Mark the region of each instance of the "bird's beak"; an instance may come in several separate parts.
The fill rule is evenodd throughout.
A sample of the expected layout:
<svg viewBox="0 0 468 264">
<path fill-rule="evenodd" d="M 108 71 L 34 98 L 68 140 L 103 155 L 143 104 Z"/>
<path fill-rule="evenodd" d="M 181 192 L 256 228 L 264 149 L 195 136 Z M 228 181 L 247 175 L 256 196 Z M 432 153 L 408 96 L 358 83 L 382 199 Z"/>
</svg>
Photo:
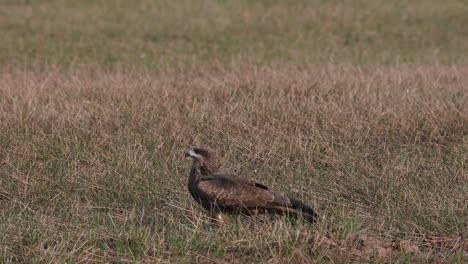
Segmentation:
<svg viewBox="0 0 468 264">
<path fill-rule="evenodd" d="M 191 149 L 185 152 L 185 157 L 192 157 L 196 155 L 194 151 Z"/>
</svg>

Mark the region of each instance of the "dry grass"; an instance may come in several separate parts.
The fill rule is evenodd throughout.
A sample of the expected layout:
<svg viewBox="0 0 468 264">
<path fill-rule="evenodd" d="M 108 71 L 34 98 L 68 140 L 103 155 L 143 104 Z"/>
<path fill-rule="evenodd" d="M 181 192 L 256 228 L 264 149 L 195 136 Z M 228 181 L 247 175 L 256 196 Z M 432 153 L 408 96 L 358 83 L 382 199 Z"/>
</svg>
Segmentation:
<svg viewBox="0 0 468 264">
<path fill-rule="evenodd" d="M 431 243 L 431 237 L 466 240 L 468 222 L 467 193 L 468 108 L 467 103 L 468 71 L 467 67 L 421 66 L 380 67 L 329 66 L 301 68 L 286 66 L 255 67 L 246 65 L 227 70 L 222 67 L 181 72 L 99 71 L 49 69 L 32 71 L 5 69 L 0 73 L 0 239 L 2 262 L 59 262 L 124 261 L 210 262 L 214 261 L 247 262 L 371 261 L 380 258 L 402 262 L 437 261 L 462 263 L 467 260 L 467 250 L 462 243 Z M 204 213 L 189 197 L 186 185 L 190 161 L 183 159 L 183 149 L 195 143 L 208 144 L 219 152 L 224 167 L 259 180 L 316 206 L 324 218 L 315 226 L 282 219 L 232 217 L 225 228 L 209 229 Z"/>
<path fill-rule="evenodd" d="M 304 1 L 186 1 L 90 1 L 42 0 L 38 1 L 1 1 L 0 6 L 0 233 L 0 262 L 72 263 L 77 262 L 285 262 L 468 262 L 468 184 L 467 162 L 468 144 L 468 61 L 467 6 L 464 0 L 430 1 Z M 219 152 L 223 166 L 247 177 L 256 179 L 316 206 L 324 219 L 314 226 L 279 217 L 232 217 L 225 228 L 210 229 L 204 211 L 192 201 L 185 187 L 190 163 L 182 154 L 189 145 L 208 144 Z"/>
</svg>

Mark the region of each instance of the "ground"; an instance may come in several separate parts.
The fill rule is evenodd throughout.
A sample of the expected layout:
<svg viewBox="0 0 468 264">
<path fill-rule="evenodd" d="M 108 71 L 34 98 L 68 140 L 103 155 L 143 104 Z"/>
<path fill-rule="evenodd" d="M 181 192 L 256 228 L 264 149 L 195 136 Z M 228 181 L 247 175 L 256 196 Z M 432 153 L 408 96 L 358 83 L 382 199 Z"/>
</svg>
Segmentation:
<svg viewBox="0 0 468 264">
<path fill-rule="evenodd" d="M 465 263 L 468 259 L 468 184 L 468 94 L 468 31 L 468 8 L 463 1 L 300 1 L 104 1 L 55 1 L 3 1 L 0 5 L 0 209 L 0 262 L 231 262 L 236 263 L 259 262 L 432 262 Z M 279 216 L 228 216 L 226 226 L 214 229 L 202 208 L 191 199 L 186 186 L 191 162 L 182 154 L 192 144 L 206 144 L 218 152 L 223 168 L 259 181 L 316 207 L 323 218 L 315 225 Z"/>
</svg>

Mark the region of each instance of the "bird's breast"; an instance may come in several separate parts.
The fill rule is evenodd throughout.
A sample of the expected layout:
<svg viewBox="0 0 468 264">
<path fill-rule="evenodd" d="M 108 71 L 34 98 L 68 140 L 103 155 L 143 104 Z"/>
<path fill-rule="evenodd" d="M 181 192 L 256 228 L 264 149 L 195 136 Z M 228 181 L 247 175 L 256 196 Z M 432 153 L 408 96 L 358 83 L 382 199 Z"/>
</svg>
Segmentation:
<svg viewBox="0 0 468 264">
<path fill-rule="evenodd" d="M 195 184 L 191 182 L 189 182 L 188 187 L 188 189 L 191 195 L 194 199 L 198 201 L 200 196 L 199 195 L 199 191 L 196 185 L 197 184 Z"/>
</svg>

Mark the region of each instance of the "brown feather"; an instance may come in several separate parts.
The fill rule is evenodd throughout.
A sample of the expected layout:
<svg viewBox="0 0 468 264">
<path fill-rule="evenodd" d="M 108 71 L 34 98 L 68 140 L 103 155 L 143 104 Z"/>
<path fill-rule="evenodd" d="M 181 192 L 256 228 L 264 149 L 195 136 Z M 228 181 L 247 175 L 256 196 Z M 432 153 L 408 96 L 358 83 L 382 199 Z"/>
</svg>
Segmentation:
<svg viewBox="0 0 468 264">
<path fill-rule="evenodd" d="M 281 193 L 272 190 L 266 186 L 255 181 L 238 177 L 234 175 L 217 173 L 219 168 L 216 156 L 212 150 L 206 147 L 194 147 L 191 151 L 187 152 L 194 159 L 189 179 L 189 190 L 194 199 L 211 212 L 212 217 L 218 217 L 220 212 L 231 212 L 251 214 L 259 212 L 280 212 L 301 213 L 305 214 L 305 218 L 313 220 L 318 216 L 314 210 L 310 207 L 295 199 L 290 198 Z"/>
</svg>

